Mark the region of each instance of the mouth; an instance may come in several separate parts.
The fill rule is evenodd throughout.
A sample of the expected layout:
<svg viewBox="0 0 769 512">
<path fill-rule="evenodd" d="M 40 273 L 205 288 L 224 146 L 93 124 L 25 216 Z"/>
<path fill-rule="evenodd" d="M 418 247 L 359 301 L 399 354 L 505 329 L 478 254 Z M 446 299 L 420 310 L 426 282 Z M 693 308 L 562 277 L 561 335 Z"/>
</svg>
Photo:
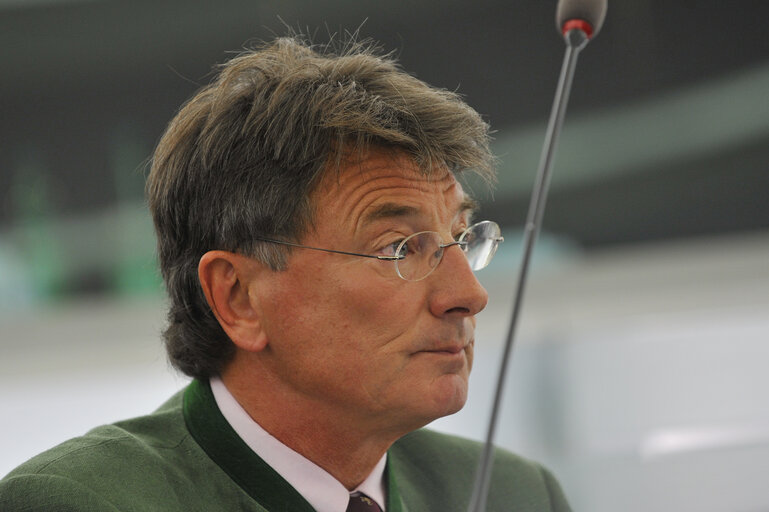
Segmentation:
<svg viewBox="0 0 769 512">
<path fill-rule="evenodd" d="M 428 363 L 432 368 L 437 369 L 441 375 L 446 374 L 458 374 L 466 370 L 469 371 L 472 357 L 468 350 L 471 345 L 470 343 L 466 344 L 456 343 L 458 344 L 444 344 L 417 352 L 414 356 L 418 359 Z"/>
<path fill-rule="evenodd" d="M 454 355 L 462 353 L 466 347 L 458 347 L 452 346 L 444 348 L 431 350 L 425 350 L 424 352 L 440 354 L 450 355 Z"/>
<path fill-rule="evenodd" d="M 434 348 L 425 349 L 418 352 L 425 353 L 451 356 L 454 355 L 463 354 L 468 347 L 472 345 L 472 342 L 465 343 L 453 343 L 441 345 Z"/>
</svg>

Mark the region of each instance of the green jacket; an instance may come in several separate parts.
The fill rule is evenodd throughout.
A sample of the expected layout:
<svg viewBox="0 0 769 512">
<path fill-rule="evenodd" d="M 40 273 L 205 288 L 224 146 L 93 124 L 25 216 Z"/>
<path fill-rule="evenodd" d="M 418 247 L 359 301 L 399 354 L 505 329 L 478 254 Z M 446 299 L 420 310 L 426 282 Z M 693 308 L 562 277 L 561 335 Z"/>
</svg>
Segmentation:
<svg viewBox="0 0 769 512">
<path fill-rule="evenodd" d="M 312 507 L 238 437 L 218 410 L 208 384 L 195 381 L 151 415 L 96 428 L 85 435 L 68 441 L 28 461 L 7 475 L 0 483 L 0 512 L 64 511 L 168 511 L 191 512 L 196 511 L 313 512 Z M 386 476 L 388 485 L 387 512 L 464 511 L 467 507 L 480 450 L 478 443 L 420 429 L 403 437 L 389 449 Z M 487 511 L 568 511 L 569 507 L 555 479 L 541 466 L 499 449 L 496 456 Z"/>
</svg>

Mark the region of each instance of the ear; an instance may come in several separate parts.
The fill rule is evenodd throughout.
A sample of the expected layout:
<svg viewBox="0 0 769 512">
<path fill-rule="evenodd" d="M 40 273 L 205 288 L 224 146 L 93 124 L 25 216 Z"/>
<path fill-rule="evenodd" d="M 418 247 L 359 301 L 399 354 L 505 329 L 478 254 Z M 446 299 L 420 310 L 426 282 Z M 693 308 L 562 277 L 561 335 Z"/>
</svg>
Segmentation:
<svg viewBox="0 0 769 512">
<path fill-rule="evenodd" d="M 259 262 L 241 255 L 225 251 L 209 251 L 201 257 L 198 268 L 198 276 L 208 304 L 225 332 L 237 347 L 250 352 L 262 351 L 269 344 L 262 327 L 258 299 L 249 293 L 249 285 L 264 268 Z"/>
</svg>

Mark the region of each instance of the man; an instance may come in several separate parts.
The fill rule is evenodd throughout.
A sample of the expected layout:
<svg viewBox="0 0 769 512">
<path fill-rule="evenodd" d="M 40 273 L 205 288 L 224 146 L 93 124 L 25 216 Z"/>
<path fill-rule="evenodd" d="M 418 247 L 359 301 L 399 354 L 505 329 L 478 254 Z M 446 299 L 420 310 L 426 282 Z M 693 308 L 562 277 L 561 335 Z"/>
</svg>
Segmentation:
<svg viewBox="0 0 769 512">
<path fill-rule="evenodd" d="M 458 411 L 465 403 L 474 345 L 475 315 L 485 307 L 488 297 L 472 272 L 488 264 L 501 238 L 497 224 L 471 220 L 474 204 L 456 178 L 467 169 L 493 179 L 486 123 L 454 93 L 434 89 L 401 71 L 393 61 L 355 44 L 339 54 L 315 50 L 295 38 L 284 38 L 227 62 L 214 82 L 190 100 L 170 124 L 155 153 L 146 189 L 158 237 L 160 264 L 170 297 L 169 325 L 164 334 L 171 362 L 195 380 L 152 415 L 100 428 L 42 454 L 9 474 L 0 487 L 1 510 L 218 510 L 340 512 L 347 510 L 425 511 L 466 509 L 480 450 L 476 443 L 418 429 L 437 418 Z M 496 456 L 488 510 L 569 510 L 556 481 L 538 465 L 501 451 Z"/>
</svg>

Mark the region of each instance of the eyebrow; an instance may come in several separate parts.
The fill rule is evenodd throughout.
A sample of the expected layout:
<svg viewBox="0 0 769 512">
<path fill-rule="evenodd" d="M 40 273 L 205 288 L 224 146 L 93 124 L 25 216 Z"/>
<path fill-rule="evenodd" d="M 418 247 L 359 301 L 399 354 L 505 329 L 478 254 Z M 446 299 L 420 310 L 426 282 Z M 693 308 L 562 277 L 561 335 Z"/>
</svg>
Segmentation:
<svg viewBox="0 0 769 512">
<path fill-rule="evenodd" d="M 384 203 L 369 211 L 363 218 L 363 224 L 366 225 L 381 219 L 394 218 L 414 217 L 418 215 L 420 211 L 418 208 L 394 203 Z M 471 216 L 478 210 L 479 206 L 477 202 L 469 196 L 465 196 L 458 209 L 458 213 L 463 213 L 468 212 Z"/>
</svg>

